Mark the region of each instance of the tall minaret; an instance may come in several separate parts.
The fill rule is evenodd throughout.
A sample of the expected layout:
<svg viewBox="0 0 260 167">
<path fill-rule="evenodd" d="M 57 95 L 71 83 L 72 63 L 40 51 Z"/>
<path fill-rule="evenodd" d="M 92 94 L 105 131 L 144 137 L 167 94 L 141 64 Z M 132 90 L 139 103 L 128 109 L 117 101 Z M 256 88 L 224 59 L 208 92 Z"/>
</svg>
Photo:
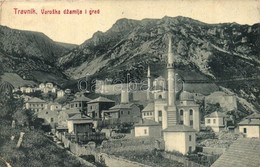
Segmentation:
<svg viewBox="0 0 260 167">
<path fill-rule="evenodd" d="M 150 96 L 151 84 L 151 76 L 150 71 L 150 67 L 148 64 L 147 77 L 147 83 L 148 87 L 147 90 L 147 100 L 150 100 Z"/>
<path fill-rule="evenodd" d="M 168 99 L 167 116 L 167 127 L 176 125 L 177 123 L 177 116 L 175 100 L 175 82 L 174 65 L 174 56 L 172 50 L 172 40 L 170 34 L 169 36 L 168 53 L 167 71 L 168 75 Z"/>
</svg>

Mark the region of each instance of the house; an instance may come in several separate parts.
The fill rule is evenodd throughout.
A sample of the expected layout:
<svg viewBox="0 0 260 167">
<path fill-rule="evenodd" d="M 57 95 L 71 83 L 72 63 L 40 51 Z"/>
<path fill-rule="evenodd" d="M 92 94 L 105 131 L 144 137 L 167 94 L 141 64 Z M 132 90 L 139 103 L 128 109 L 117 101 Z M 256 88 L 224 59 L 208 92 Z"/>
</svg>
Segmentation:
<svg viewBox="0 0 260 167">
<path fill-rule="evenodd" d="M 63 90 L 58 90 L 57 93 L 57 98 L 64 97 L 65 93 Z"/>
<path fill-rule="evenodd" d="M 103 110 L 107 110 L 116 104 L 115 103 L 115 102 L 111 100 L 104 97 L 99 97 L 95 99 L 88 102 L 87 101 L 88 107 L 88 115 L 93 118 L 97 119 L 101 119 L 102 118 L 102 114 L 101 111 Z"/>
<path fill-rule="evenodd" d="M 93 125 L 93 121 L 90 117 L 86 116 L 81 113 L 78 113 L 71 117 L 67 120 L 68 133 L 78 134 L 79 133 L 85 133 L 92 132 Z"/>
<path fill-rule="evenodd" d="M 46 101 L 43 100 L 35 97 L 30 99 L 25 103 L 25 108 L 28 109 L 30 109 L 37 112 L 42 110 L 45 109 L 46 105 Z"/>
<path fill-rule="evenodd" d="M 143 119 L 147 119 L 154 120 L 154 103 L 150 103 L 140 112 L 142 113 L 142 117 Z"/>
<path fill-rule="evenodd" d="M 47 108 L 53 111 L 58 111 L 62 110 L 62 105 L 56 102 L 52 102 L 47 105 L 48 107 Z"/>
<path fill-rule="evenodd" d="M 25 93 L 30 93 L 34 92 L 34 89 L 30 87 L 28 87 L 25 89 Z"/>
<path fill-rule="evenodd" d="M 181 153 L 184 155 L 192 152 L 195 151 L 196 147 L 196 130 L 188 126 L 184 125 L 174 125 L 176 126 L 167 127 L 167 128 L 163 130 L 164 135 L 163 136 L 165 143 L 165 151 L 176 151 Z"/>
<path fill-rule="evenodd" d="M 87 113 L 87 102 L 91 101 L 92 99 L 89 98 L 84 96 L 85 95 L 81 95 L 79 96 L 78 96 L 73 100 L 70 102 L 70 107 L 71 109 L 75 109 L 75 108 L 85 113 L 86 115 Z"/>
<path fill-rule="evenodd" d="M 58 122 L 59 126 L 61 126 L 66 127 L 67 125 L 67 120 L 71 117 L 77 114 L 81 114 L 81 112 L 76 108 L 73 109 L 63 110 L 62 109 L 59 113 L 58 118 Z"/>
<path fill-rule="evenodd" d="M 50 92 L 52 93 L 56 93 L 57 90 L 57 86 L 54 86 L 54 84 L 49 82 L 50 83 L 43 84 L 45 83 L 41 83 L 39 86 L 39 90 L 40 90 L 44 93 L 50 93 Z"/>
<path fill-rule="evenodd" d="M 59 111 L 55 110 L 43 109 L 45 110 L 42 110 L 37 113 L 37 117 L 40 118 L 42 118 L 44 120 L 44 124 L 48 124 L 49 125 L 53 128 L 55 128 L 58 122 L 58 119 Z"/>
<path fill-rule="evenodd" d="M 256 113 L 253 114 L 247 117 L 239 123 L 238 122 L 239 128 L 239 132 L 244 134 L 247 138 L 254 138 L 252 137 L 260 138 L 260 114 Z"/>
<path fill-rule="evenodd" d="M 45 84 L 44 83 L 40 83 L 42 84 L 39 84 L 39 89 L 42 90 L 45 88 Z"/>
<path fill-rule="evenodd" d="M 53 83 L 49 83 L 51 82 L 47 83 L 46 82 L 45 87 L 52 89 L 54 87 Z"/>
<path fill-rule="evenodd" d="M 117 119 L 119 122 L 124 123 L 130 123 L 139 122 L 139 121 L 141 118 L 140 108 L 136 105 L 132 103 L 122 103 L 117 105 L 116 105 L 103 112 L 104 113 L 104 117 L 106 117 L 110 119 Z"/>
<path fill-rule="evenodd" d="M 207 127 L 211 127 L 214 132 L 219 132 L 225 128 L 225 119 L 226 115 L 221 112 L 216 111 L 210 114 L 205 116 L 205 126 Z"/>
<path fill-rule="evenodd" d="M 260 140 L 258 137 L 257 139 L 253 138 L 239 138 L 232 144 L 230 146 L 212 165 L 211 167 L 259 167 L 260 165 Z"/>
<path fill-rule="evenodd" d="M 27 87 L 23 87 L 25 86 L 21 87 L 20 86 L 20 91 L 23 93 L 25 93 Z"/>
<path fill-rule="evenodd" d="M 157 122 L 153 121 L 155 120 L 146 119 L 142 119 L 140 122 L 134 125 L 134 131 L 135 137 L 161 137 L 161 129 L 162 131 L 161 125 Z"/>
</svg>

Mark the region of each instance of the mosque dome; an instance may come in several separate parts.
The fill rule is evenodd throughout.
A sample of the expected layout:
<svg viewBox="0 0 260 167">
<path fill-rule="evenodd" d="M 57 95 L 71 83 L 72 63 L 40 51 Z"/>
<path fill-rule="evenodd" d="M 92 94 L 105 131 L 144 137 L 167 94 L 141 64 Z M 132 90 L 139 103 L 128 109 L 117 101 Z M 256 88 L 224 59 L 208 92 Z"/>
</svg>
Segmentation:
<svg viewBox="0 0 260 167">
<path fill-rule="evenodd" d="M 194 97 L 192 93 L 185 91 L 183 91 L 180 95 L 180 99 L 181 101 L 194 100 Z"/>
</svg>

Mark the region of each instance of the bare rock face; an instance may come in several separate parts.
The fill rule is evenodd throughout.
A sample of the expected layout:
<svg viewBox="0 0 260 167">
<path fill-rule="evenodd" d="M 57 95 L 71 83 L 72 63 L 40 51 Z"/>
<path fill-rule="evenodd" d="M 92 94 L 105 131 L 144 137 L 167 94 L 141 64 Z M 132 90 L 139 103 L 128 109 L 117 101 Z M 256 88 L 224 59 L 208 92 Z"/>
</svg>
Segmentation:
<svg viewBox="0 0 260 167">
<path fill-rule="evenodd" d="M 80 46 L 63 55 L 59 60 L 59 66 L 74 78 L 81 78 L 87 73 L 95 74 L 95 73 L 106 70 L 113 67 L 115 70 L 127 63 L 130 67 L 136 64 L 145 64 L 139 59 L 146 60 L 146 63 L 157 59 L 161 59 L 165 56 L 167 49 L 167 34 L 172 34 L 173 38 L 173 48 L 176 58 L 175 62 L 195 65 L 198 70 L 205 74 L 214 78 L 223 77 L 219 74 L 230 70 L 230 68 L 238 68 L 243 70 L 242 66 L 246 65 L 249 61 L 256 62 L 259 66 L 259 50 L 257 46 L 259 39 L 259 32 L 260 24 L 256 24 L 252 26 L 246 25 L 240 25 L 235 23 L 215 24 L 213 25 L 204 23 L 185 17 L 165 17 L 161 19 L 145 19 L 140 21 L 125 19 L 120 19 L 106 32 L 96 32 L 91 39 L 87 40 Z M 221 59 L 226 56 L 233 57 L 230 59 L 235 59 L 241 63 L 238 65 L 233 62 L 228 62 L 231 64 L 223 63 L 226 65 L 219 64 L 224 68 L 220 69 L 214 68 L 221 62 L 216 62 L 215 59 Z M 80 75 L 77 69 L 90 65 L 96 61 L 95 59 L 101 57 L 100 64 L 96 64 L 95 68 L 86 69 Z M 250 68 L 250 73 L 255 74 L 257 72 L 253 66 L 254 64 Z M 237 73 L 233 73 L 232 76 L 241 75 Z M 101 63 L 104 61 L 108 63 Z M 213 63 L 213 68 L 211 67 Z"/>
</svg>

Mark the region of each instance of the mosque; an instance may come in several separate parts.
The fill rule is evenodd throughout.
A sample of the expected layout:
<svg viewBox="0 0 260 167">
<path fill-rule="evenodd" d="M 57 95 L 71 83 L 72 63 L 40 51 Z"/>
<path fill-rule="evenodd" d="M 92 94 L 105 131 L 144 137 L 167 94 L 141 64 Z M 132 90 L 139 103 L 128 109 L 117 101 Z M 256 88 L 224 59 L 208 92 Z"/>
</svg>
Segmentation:
<svg viewBox="0 0 260 167">
<path fill-rule="evenodd" d="M 193 94 L 183 90 L 180 95 L 178 102 L 176 99 L 176 87 L 174 67 L 174 56 L 172 50 L 172 40 L 170 35 L 169 37 L 168 49 L 167 64 L 167 91 L 166 88 L 166 84 L 163 80 L 163 78 L 157 78 L 153 83 L 153 87 L 151 87 L 151 80 L 150 67 L 148 67 L 147 77 L 148 81 L 147 99 L 150 101 L 146 107 L 142 111 L 142 115 L 143 121 L 135 127 L 135 133 L 142 137 L 142 131 L 145 133 L 144 136 L 152 136 L 155 134 L 149 132 L 149 128 L 151 132 L 155 125 L 161 127 L 161 134 L 165 142 L 165 151 L 177 151 L 183 154 L 186 154 L 195 150 L 196 142 L 195 133 L 200 130 L 200 117 L 199 106 L 194 100 Z M 150 91 L 153 95 L 153 98 L 150 97 Z"/>
</svg>

